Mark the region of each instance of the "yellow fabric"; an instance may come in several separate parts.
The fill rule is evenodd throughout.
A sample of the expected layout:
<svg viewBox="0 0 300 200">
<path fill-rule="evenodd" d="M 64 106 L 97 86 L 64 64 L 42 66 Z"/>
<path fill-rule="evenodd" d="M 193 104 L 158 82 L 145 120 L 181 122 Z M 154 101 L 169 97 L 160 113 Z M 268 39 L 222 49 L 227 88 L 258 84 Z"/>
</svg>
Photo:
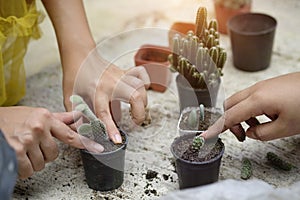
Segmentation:
<svg viewBox="0 0 300 200">
<path fill-rule="evenodd" d="M 35 1 L 31 0 L 0 0 L 0 106 L 9 106 L 17 104 L 25 94 L 26 82 L 26 77 L 24 67 L 24 57 L 27 50 L 28 43 L 31 38 L 38 39 L 41 34 L 38 25 L 42 20 L 43 16 L 36 8 Z"/>
</svg>

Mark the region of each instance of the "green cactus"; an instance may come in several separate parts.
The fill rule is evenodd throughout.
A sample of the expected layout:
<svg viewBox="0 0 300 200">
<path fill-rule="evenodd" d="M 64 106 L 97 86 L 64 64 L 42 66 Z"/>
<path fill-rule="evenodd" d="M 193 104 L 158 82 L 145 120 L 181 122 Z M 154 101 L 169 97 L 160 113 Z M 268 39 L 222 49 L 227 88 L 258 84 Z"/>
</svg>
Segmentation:
<svg viewBox="0 0 300 200">
<path fill-rule="evenodd" d="M 196 130 L 198 129 L 198 123 L 199 123 L 197 114 L 197 110 L 193 109 L 193 111 L 192 109 L 188 116 L 188 123 L 189 127 L 190 127 Z"/>
<path fill-rule="evenodd" d="M 244 157 L 242 160 L 241 174 L 240 177 L 245 180 L 249 179 L 252 175 L 252 166 L 251 161 L 247 158 Z"/>
<path fill-rule="evenodd" d="M 193 138 L 192 146 L 191 146 L 193 151 L 197 152 L 197 150 L 198 152 L 205 143 L 205 141 L 204 137 L 200 136 L 202 135 L 198 135 Z"/>
<path fill-rule="evenodd" d="M 200 115 L 199 113 L 200 117 L 200 120 L 203 121 L 204 121 L 205 117 L 205 109 L 203 104 L 200 104 L 199 107 L 199 111 Z"/>
<path fill-rule="evenodd" d="M 294 166 L 291 164 L 285 161 L 277 155 L 276 154 L 272 152 L 268 152 L 266 158 L 267 156 L 268 161 L 276 168 L 281 169 L 286 171 L 290 171 Z"/>
<path fill-rule="evenodd" d="M 207 25 L 207 9 L 201 6 L 198 10 L 196 21 L 196 34 L 192 31 L 188 31 L 187 35 L 181 36 L 178 34 L 174 35 L 172 42 L 172 53 L 169 57 L 169 61 L 171 64 L 171 70 L 174 72 L 178 72 L 185 77 L 193 88 L 206 89 L 211 86 L 218 82 L 219 78 L 223 75 L 221 72 L 225 64 L 227 57 L 226 50 L 220 47 L 220 35 L 218 31 L 218 25 L 216 20 L 214 19 L 209 22 L 209 25 Z"/>
<path fill-rule="evenodd" d="M 95 141 L 100 143 L 101 141 L 108 140 L 108 135 L 104 123 L 99 119 L 97 117 L 92 111 L 86 103 L 80 96 L 76 95 L 71 95 L 70 100 L 73 104 L 75 110 L 81 112 L 89 121 L 89 123 L 84 123 L 80 126 L 79 127 L 77 131 L 81 134 L 86 136 L 94 140 Z"/>
</svg>

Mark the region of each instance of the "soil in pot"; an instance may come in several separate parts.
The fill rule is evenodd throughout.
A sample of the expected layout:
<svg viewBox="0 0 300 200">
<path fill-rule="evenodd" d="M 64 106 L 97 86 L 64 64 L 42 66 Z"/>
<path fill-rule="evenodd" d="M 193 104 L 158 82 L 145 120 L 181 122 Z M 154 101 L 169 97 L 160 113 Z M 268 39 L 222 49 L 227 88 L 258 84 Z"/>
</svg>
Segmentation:
<svg viewBox="0 0 300 200">
<path fill-rule="evenodd" d="M 204 111 L 205 116 L 204 121 L 199 120 L 198 126 L 197 130 L 203 131 L 208 129 L 208 127 L 218 120 L 221 116 L 220 112 L 214 111 L 213 112 L 211 108 L 206 108 Z M 188 123 L 188 119 L 189 117 L 190 111 L 185 112 L 182 112 L 182 115 L 180 119 L 179 128 L 182 130 L 195 130 L 195 128 L 194 127 L 190 127 Z M 200 112 L 198 108 L 197 112 L 197 116 L 200 116 Z M 191 106 L 189 110 L 194 109 Z"/>
<path fill-rule="evenodd" d="M 118 145 L 114 145 L 111 141 L 101 142 L 105 149 L 105 151 L 99 154 L 92 153 L 85 150 L 80 150 L 85 174 L 85 175 L 88 186 L 92 189 L 99 191 L 109 191 L 117 188 L 121 186 L 124 180 L 125 153 L 126 148 L 127 144 L 127 137 L 124 133 L 120 131 L 123 140 L 123 144 Z"/>
<path fill-rule="evenodd" d="M 199 152 L 195 152 L 191 147 L 193 139 L 196 134 L 186 134 L 175 139 L 171 146 L 171 151 L 175 159 L 175 164 L 176 172 L 178 176 L 179 184 L 180 189 L 184 189 L 208 184 L 218 181 L 219 177 L 219 173 L 221 161 L 225 148 L 223 142 L 218 138 L 211 139 L 206 141 L 204 145 Z"/>
</svg>

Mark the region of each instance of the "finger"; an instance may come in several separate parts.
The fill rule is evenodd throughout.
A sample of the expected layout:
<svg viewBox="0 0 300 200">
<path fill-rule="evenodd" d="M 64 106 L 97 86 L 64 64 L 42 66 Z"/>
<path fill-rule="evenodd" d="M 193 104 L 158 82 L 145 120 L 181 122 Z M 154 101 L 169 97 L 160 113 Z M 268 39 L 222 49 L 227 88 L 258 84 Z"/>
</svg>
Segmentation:
<svg viewBox="0 0 300 200">
<path fill-rule="evenodd" d="M 224 115 L 221 117 L 212 125 L 205 131 L 201 134 L 205 139 L 210 139 L 218 136 L 221 132 L 225 131 L 224 129 L 225 117 Z"/>
<path fill-rule="evenodd" d="M 86 148 L 82 142 L 82 137 L 66 125 L 60 121 L 58 120 L 56 120 L 53 124 L 51 128 L 51 132 L 52 136 L 56 138 L 64 143 L 74 147 L 77 148 L 82 149 Z M 93 149 L 98 152 L 102 152 L 103 150 L 103 146 L 93 141 L 92 141 L 88 144 L 91 144 Z"/>
<path fill-rule="evenodd" d="M 245 131 L 241 124 L 238 124 L 230 128 L 230 130 L 236 137 L 240 142 L 243 142 L 245 140 L 246 136 Z"/>
<path fill-rule="evenodd" d="M 284 134 L 284 129 L 279 120 L 274 120 L 276 121 L 266 122 L 261 124 L 257 126 L 251 127 L 246 131 L 246 135 L 251 138 L 262 141 L 267 141 L 284 137 L 287 134 Z"/>
<path fill-rule="evenodd" d="M 71 111 L 73 112 L 65 112 L 57 113 L 53 113 L 53 116 L 57 119 L 68 125 L 72 124 L 80 119 L 81 116 L 82 118 L 82 116 L 81 112 L 75 111 Z"/>
<path fill-rule="evenodd" d="M 122 82 L 123 81 L 130 86 L 136 90 L 140 93 L 143 99 L 144 103 L 144 105 L 147 105 L 147 94 L 143 81 L 133 76 L 125 76 L 122 78 Z"/>
<path fill-rule="evenodd" d="M 224 109 L 227 110 L 234 106 L 235 105 L 249 97 L 250 93 L 250 89 L 248 88 L 243 90 L 242 90 L 236 93 L 227 99 L 225 100 L 224 105 Z"/>
<path fill-rule="evenodd" d="M 143 103 L 143 99 L 138 91 L 135 91 L 132 95 L 130 99 L 131 111 L 131 116 L 134 123 L 139 125 L 143 123 L 145 119 L 145 109 L 146 105 Z"/>
<path fill-rule="evenodd" d="M 28 157 L 30 161 L 34 171 L 38 171 L 42 170 L 45 166 L 45 163 L 43 154 L 39 146 L 35 145 L 31 145 L 28 150 L 27 153 Z"/>
<path fill-rule="evenodd" d="M 253 127 L 261 124 L 260 123 L 257 119 L 258 118 L 252 117 L 251 118 L 245 121 L 250 127 Z"/>
<path fill-rule="evenodd" d="M 32 175 L 34 171 L 30 161 L 28 157 L 27 156 L 27 151 L 24 147 L 23 144 L 18 141 L 18 139 L 15 139 L 11 138 L 9 143 L 14 149 L 16 154 L 18 165 L 18 172 L 19 178 L 24 179 L 25 179 Z"/>
<path fill-rule="evenodd" d="M 107 96 L 105 95 L 101 95 L 101 94 L 96 98 L 95 105 L 95 111 L 96 115 L 105 125 L 109 136 L 114 143 L 119 144 L 117 143 L 122 143 L 122 139 L 118 129 L 117 128 L 114 122 L 110 112 L 109 100 Z"/>
<path fill-rule="evenodd" d="M 42 152 L 43 156 L 44 159 L 46 163 L 55 160 L 57 158 L 59 153 L 58 146 L 54 140 L 51 136 L 50 134 L 49 137 L 43 137 L 41 140 L 40 148 Z"/>
<path fill-rule="evenodd" d="M 87 151 L 94 153 L 100 153 L 104 151 L 104 147 L 100 144 L 97 143 L 93 141 L 88 138 L 81 135 L 78 135 L 81 142 L 84 146 Z"/>
<path fill-rule="evenodd" d="M 127 75 L 131 75 L 136 77 L 142 80 L 146 89 L 148 89 L 150 85 L 150 78 L 146 70 L 143 66 L 137 66 L 139 67 L 134 67 L 129 69 L 126 73 Z"/>
</svg>

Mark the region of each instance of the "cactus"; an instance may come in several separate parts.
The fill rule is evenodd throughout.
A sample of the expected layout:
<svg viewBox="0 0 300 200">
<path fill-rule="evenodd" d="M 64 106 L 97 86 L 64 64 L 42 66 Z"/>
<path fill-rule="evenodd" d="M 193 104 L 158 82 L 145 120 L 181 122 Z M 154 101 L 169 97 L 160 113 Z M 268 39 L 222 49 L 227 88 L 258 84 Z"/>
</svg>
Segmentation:
<svg viewBox="0 0 300 200">
<path fill-rule="evenodd" d="M 245 180 L 249 179 L 252 175 L 252 166 L 251 161 L 247 158 L 244 157 L 242 160 L 241 174 L 240 177 Z"/>
<path fill-rule="evenodd" d="M 238 9 L 245 6 L 246 5 L 250 4 L 252 0 L 215 0 L 216 4 L 221 5 L 226 8 L 233 9 Z"/>
<path fill-rule="evenodd" d="M 205 117 L 205 109 L 203 104 L 200 104 L 199 107 L 199 111 L 200 115 L 199 113 L 200 117 L 200 120 L 203 121 L 204 121 Z"/>
<path fill-rule="evenodd" d="M 198 125 L 199 123 L 197 115 L 197 111 L 195 109 L 191 110 L 191 111 L 188 116 L 188 123 L 189 127 L 190 127 L 196 130 L 198 129 Z"/>
<path fill-rule="evenodd" d="M 281 169 L 286 171 L 290 171 L 294 166 L 291 164 L 285 161 L 277 155 L 276 154 L 272 152 L 268 152 L 266 158 L 267 156 L 268 161 L 276 168 Z"/>
<path fill-rule="evenodd" d="M 193 151 L 198 152 L 205 143 L 205 139 L 200 135 L 198 135 L 193 138 L 192 146 L 191 146 Z"/>
<path fill-rule="evenodd" d="M 171 64 L 171 71 L 178 72 L 185 77 L 193 88 L 206 89 L 215 85 L 223 74 L 221 73 L 226 61 L 227 55 L 225 49 L 220 47 L 220 35 L 218 31 L 218 25 L 215 19 L 211 20 L 207 26 L 207 9 L 201 6 L 198 10 L 196 20 L 196 32 L 190 31 L 185 35 L 181 36 L 178 34 L 174 35 L 172 42 L 172 53 L 169 57 L 169 61 Z"/>
<path fill-rule="evenodd" d="M 91 110 L 84 100 L 80 96 L 76 95 L 71 95 L 70 100 L 73 104 L 75 108 L 75 110 L 81 112 L 89 121 L 89 123 L 84 123 L 80 126 L 79 127 L 77 131 L 81 134 L 86 136 L 90 138 L 99 143 L 104 140 L 108 140 L 108 135 L 106 131 L 106 128 L 103 122 L 99 119 L 97 117 Z"/>
</svg>

